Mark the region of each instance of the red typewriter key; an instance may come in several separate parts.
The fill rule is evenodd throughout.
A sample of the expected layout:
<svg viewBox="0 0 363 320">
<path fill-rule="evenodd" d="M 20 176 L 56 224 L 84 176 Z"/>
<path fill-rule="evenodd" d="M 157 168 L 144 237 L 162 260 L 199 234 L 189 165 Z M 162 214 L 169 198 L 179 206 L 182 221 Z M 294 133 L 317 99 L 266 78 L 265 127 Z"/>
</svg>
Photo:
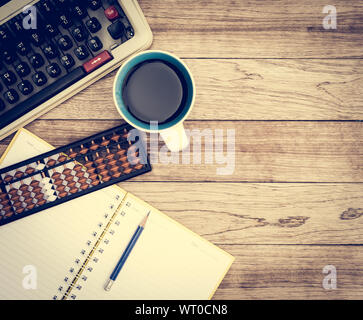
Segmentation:
<svg viewBox="0 0 363 320">
<path fill-rule="evenodd" d="M 56 160 L 52 159 L 51 159 L 47 161 L 47 166 L 51 166 L 50 167 L 55 165 L 56 164 Z"/>
<path fill-rule="evenodd" d="M 36 205 L 38 206 L 42 206 L 42 205 L 46 204 L 46 200 L 44 199 L 40 200 L 39 200 Z"/>
<path fill-rule="evenodd" d="M 52 177 L 52 179 L 56 180 L 60 178 L 61 174 L 62 173 L 56 172 L 54 172 L 51 177 Z"/>
<path fill-rule="evenodd" d="M 94 151 L 98 149 L 99 145 L 95 144 L 95 143 L 93 140 L 92 143 L 90 147 L 90 150 Z"/>
<path fill-rule="evenodd" d="M 77 156 L 77 152 L 73 151 L 71 147 L 70 152 L 68 156 L 71 158 L 75 158 Z"/>
<path fill-rule="evenodd" d="M 32 174 L 35 170 L 35 169 L 31 167 L 27 167 L 25 171 L 26 174 L 28 175 Z"/>
<path fill-rule="evenodd" d="M 85 147 L 82 145 L 81 146 L 81 150 L 78 152 L 83 155 L 87 153 L 89 149 Z"/>
<path fill-rule="evenodd" d="M 58 158 L 58 162 L 63 162 L 67 160 L 67 156 L 63 154 L 61 154 Z"/>
</svg>

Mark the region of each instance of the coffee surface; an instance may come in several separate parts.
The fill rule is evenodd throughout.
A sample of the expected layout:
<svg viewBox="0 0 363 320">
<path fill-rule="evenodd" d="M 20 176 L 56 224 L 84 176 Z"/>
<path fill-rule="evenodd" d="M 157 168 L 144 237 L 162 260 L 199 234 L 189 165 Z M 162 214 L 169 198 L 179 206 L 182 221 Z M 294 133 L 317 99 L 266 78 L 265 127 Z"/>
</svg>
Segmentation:
<svg viewBox="0 0 363 320">
<path fill-rule="evenodd" d="M 159 123 L 164 123 L 169 121 L 178 116 L 183 108 L 185 101 L 184 97 L 186 89 L 184 85 L 183 80 L 174 67 L 161 60 L 152 60 L 138 65 L 130 71 L 125 80 L 123 86 L 123 99 L 130 113 L 138 119 L 146 123 L 150 123 L 150 121 L 156 121 Z"/>
</svg>

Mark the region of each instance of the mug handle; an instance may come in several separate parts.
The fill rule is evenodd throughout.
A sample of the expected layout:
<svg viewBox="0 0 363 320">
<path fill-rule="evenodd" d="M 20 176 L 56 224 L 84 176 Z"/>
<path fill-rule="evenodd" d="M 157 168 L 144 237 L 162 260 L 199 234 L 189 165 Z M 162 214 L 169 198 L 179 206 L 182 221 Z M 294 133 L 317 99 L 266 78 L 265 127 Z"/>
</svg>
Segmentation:
<svg viewBox="0 0 363 320">
<path fill-rule="evenodd" d="M 171 152 L 178 152 L 182 150 L 188 146 L 189 142 L 189 140 L 187 136 L 184 128 L 183 123 L 179 123 L 171 128 L 160 131 L 160 135 L 161 135 L 164 141 Z"/>
</svg>

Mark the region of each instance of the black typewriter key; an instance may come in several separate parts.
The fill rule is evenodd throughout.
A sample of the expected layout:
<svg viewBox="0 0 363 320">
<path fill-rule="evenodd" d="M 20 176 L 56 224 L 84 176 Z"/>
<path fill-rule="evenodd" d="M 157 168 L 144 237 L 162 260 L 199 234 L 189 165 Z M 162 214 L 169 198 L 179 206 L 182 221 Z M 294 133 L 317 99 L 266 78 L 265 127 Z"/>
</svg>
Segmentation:
<svg viewBox="0 0 363 320">
<path fill-rule="evenodd" d="M 48 59 L 53 59 L 57 57 L 58 55 L 58 49 L 51 43 L 49 43 L 45 45 L 42 50 L 43 50 L 43 52 Z"/>
<path fill-rule="evenodd" d="M 102 27 L 100 23 L 96 17 L 93 17 L 87 21 L 86 24 L 86 25 L 88 29 L 91 33 L 95 33 L 101 29 Z"/>
<path fill-rule="evenodd" d="M 16 103 L 19 99 L 19 96 L 17 92 L 14 89 L 10 89 L 4 93 L 4 97 L 5 99 L 8 103 L 12 104 Z"/>
<path fill-rule="evenodd" d="M 88 39 L 88 44 L 91 50 L 95 52 L 100 50 L 101 48 L 102 50 L 103 45 L 99 38 L 98 37 L 94 37 L 89 40 Z"/>
<path fill-rule="evenodd" d="M 29 94 L 33 91 L 33 87 L 31 83 L 27 80 L 23 80 L 22 82 L 18 84 L 18 88 L 20 92 L 24 95 L 28 95 Z"/>
<path fill-rule="evenodd" d="M 71 28 L 71 33 L 75 40 L 79 42 L 83 41 L 86 37 L 86 33 L 84 29 L 81 25 L 77 25 Z"/>
<path fill-rule="evenodd" d="M 56 63 L 52 63 L 46 67 L 46 70 L 49 76 L 53 78 L 54 78 L 58 77 L 61 73 L 62 71 L 58 64 Z"/>
<path fill-rule="evenodd" d="M 4 25 L 0 27 L 0 41 L 4 42 L 2 43 L 8 43 L 6 42 L 11 41 L 12 38 L 10 33 L 8 29 L 5 25 Z"/>
<path fill-rule="evenodd" d="M 90 9 L 95 10 L 99 9 L 102 5 L 102 1 L 100 0 L 88 0 L 88 5 Z"/>
<path fill-rule="evenodd" d="M 73 57 L 68 54 L 65 55 L 60 58 L 60 59 L 63 66 L 67 69 L 72 68 L 70 67 L 74 66 L 75 62 L 73 58 Z"/>
<path fill-rule="evenodd" d="M 107 28 L 109 33 L 113 39 L 117 40 L 117 39 L 121 38 L 123 34 L 125 29 L 123 23 L 119 20 L 117 20 L 114 22 Z"/>
<path fill-rule="evenodd" d="M 45 83 L 46 85 L 47 79 L 45 75 L 42 71 L 38 71 L 40 72 L 35 73 L 32 77 L 34 83 L 38 86 L 43 86 Z"/>
<path fill-rule="evenodd" d="M 5 104 L 0 98 L 0 112 L 4 110 L 5 110 Z"/>
<path fill-rule="evenodd" d="M 27 43 L 26 43 L 23 41 L 19 41 L 16 45 L 16 50 L 18 54 L 22 56 L 26 56 L 30 52 L 30 48 Z"/>
<path fill-rule="evenodd" d="M 25 77 L 30 73 L 30 69 L 29 65 L 25 62 L 21 62 L 15 65 L 15 70 L 19 76 L 20 77 Z"/>
<path fill-rule="evenodd" d="M 46 23 L 45 27 L 44 28 L 47 35 L 51 38 L 55 37 L 59 32 L 58 28 L 53 24 L 49 23 Z"/>
<path fill-rule="evenodd" d="M 3 49 L 1 54 L 1 58 L 4 62 L 8 64 L 12 64 L 16 59 L 17 58 L 16 55 L 11 49 L 5 49 L 7 48 Z"/>
<path fill-rule="evenodd" d="M 87 58 L 89 55 L 89 53 L 86 47 L 82 45 L 78 47 L 74 50 L 74 52 L 75 54 L 79 60 L 83 60 Z"/>
<path fill-rule="evenodd" d="M 31 64 L 34 68 L 39 68 L 44 65 L 44 60 L 42 56 L 40 54 L 36 53 L 34 54 L 33 55 L 29 57 L 29 60 Z"/>
<path fill-rule="evenodd" d="M 38 47 L 44 42 L 44 38 L 41 33 L 35 32 L 37 31 L 32 31 L 30 34 L 30 38 L 33 45 L 37 47 Z"/>
<path fill-rule="evenodd" d="M 11 71 L 9 70 L 7 71 L 1 75 L 1 78 L 4 83 L 6 86 L 10 86 L 14 84 L 15 83 L 17 79 L 15 74 Z"/>
<path fill-rule="evenodd" d="M 49 19 L 54 18 L 54 15 L 56 10 L 51 1 L 47 0 L 42 0 L 44 1 L 39 1 L 36 5 L 44 16 Z"/>
<path fill-rule="evenodd" d="M 75 19 L 82 19 L 86 17 L 87 15 L 87 10 L 82 6 L 82 2 L 84 1 L 79 1 L 79 2 L 75 4 L 71 7 L 71 11 Z"/>
<path fill-rule="evenodd" d="M 70 28 L 73 24 L 73 22 L 71 18 L 68 14 L 64 13 L 59 16 L 59 21 L 62 27 L 66 29 Z"/>
<path fill-rule="evenodd" d="M 69 36 L 65 35 L 64 35 L 58 39 L 58 45 L 61 50 L 65 51 L 71 49 L 73 45 L 72 41 Z"/>
</svg>

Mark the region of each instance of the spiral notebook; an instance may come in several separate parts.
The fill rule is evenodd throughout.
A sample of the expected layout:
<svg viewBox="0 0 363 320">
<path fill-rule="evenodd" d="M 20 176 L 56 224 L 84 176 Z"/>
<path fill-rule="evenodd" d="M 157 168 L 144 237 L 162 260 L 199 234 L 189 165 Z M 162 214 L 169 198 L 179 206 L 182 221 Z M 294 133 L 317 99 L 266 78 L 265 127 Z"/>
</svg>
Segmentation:
<svg viewBox="0 0 363 320">
<path fill-rule="evenodd" d="M 112 186 L 0 227 L 0 299 L 157 299 L 206 299 L 211 298 L 234 260 L 232 256 L 189 230 L 135 196 L 116 186 Z M 1 159 L 1 168 L 53 149 L 51 145 L 22 128 L 16 135 Z M 151 212 L 146 228 L 110 291 L 106 292 L 103 287 L 140 221 L 150 210 Z"/>
</svg>

